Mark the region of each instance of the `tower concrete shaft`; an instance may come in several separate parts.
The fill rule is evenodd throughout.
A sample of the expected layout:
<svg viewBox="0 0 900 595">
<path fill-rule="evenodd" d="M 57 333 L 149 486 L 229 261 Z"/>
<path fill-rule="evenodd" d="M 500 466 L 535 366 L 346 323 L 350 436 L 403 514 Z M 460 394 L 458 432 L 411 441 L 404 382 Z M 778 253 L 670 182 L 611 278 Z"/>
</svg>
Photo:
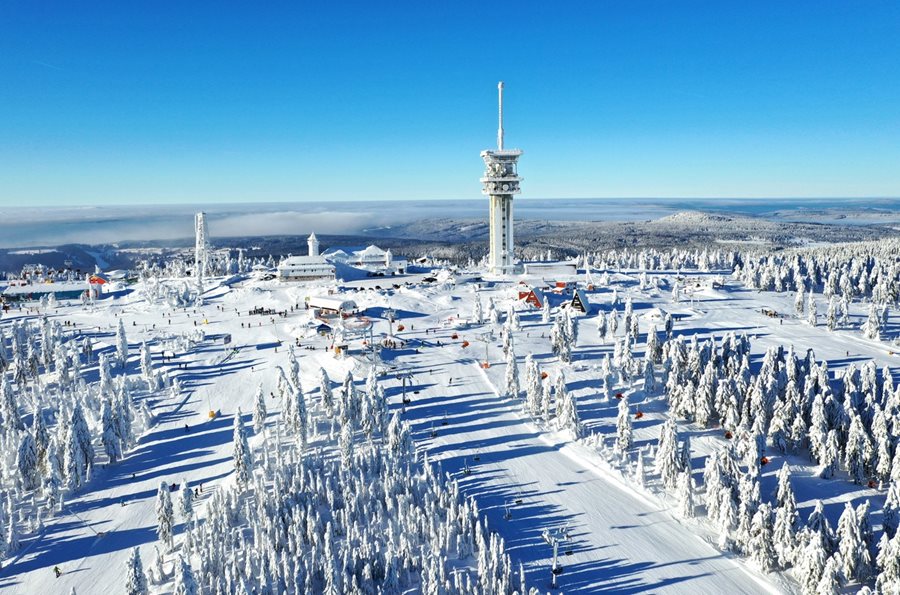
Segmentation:
<svg viewBox="0 0 900 595">
<path fill-rule="evenodd" d="M 523 151 L 516 149 L 504 150 L 503 107 L 503 82 L 498 84 L 498 149 L 481 151 L 481 156 L 485 164 L 485 173 L 481 180 L 483 186 L 482 193 L 489 196 L 489 228 L 490 232 L 489 257 L 489 269 L 492 274 L 511 274 L 515 269 L 513 214 L 513 195 L 520 193 L 520 184 L 522 180 L 517 173 L 517 162 Z"/>
<path fill-rule="evenodd" d="M 201 283 L 206 275 L 209 259 L 209 245 L 207 225 L 204 212 L 198 212 L 195 216 L 195 269 L 194 273 L 197 283 Z"/>
</svg>

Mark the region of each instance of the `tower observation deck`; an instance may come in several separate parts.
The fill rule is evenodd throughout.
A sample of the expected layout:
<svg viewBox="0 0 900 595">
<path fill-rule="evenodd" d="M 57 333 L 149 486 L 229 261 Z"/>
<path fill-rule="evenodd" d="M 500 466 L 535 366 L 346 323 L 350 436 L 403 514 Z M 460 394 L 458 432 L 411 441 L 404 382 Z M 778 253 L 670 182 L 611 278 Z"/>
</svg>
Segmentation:
<svg viewBox="0 0 900 595">
<path fill-rule="evenodd" d="M 483 195 L 489 195 L 489 271 L 494 274 L 511 274 L 515 269 L 513 221 L 513 195 L 520 193 L 520 184 L 522 180 L 517 173 L 517 162 L 523 151 L 516 149 L 504 149 L 503 108 L 503 82 L 498 83 L 498 146 L 496 150 L 485 150 L 480 153 L 485 165 L 485 173 L 481 179 Z"/>
</svg>

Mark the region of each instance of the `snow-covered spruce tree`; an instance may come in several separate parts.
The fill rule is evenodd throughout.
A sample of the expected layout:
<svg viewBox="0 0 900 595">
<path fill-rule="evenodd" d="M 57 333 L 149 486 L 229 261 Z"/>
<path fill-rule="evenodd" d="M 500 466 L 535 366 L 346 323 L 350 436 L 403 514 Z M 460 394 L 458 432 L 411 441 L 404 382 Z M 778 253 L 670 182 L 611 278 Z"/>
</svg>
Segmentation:
<svg viewBox="0 0 900 595">
<path fill-rule="evenodd" d="M 496 305 L 495 301 L 493 297 L 489 297 L 488 300 L 487 315 L 488 321 L 492 324 L 496 325 L 500 323 L 500 312 Z"/>
<path fill-rule="evenodd" d="M 690 469 L 686 469 L 678 472 L 677 487 L 678 508 L 681 515 L 685 518 L 693 518 L 695 515 L 695 508 L 694 483 Z"/>
<path fill-rule="evenodd" d="M 128 559 L 125 564 L 125 595 L 149 595 L 149 586 L 143 568 L 139 551 L 137 547 L 131 549 Z"/>
<path fill-rule="evenodd" d="M 778 483 L 775 504 L 774 545 L 778 558 L 779 565 L 784 568 L 794 564 L 798 546 L 797 533 L 799 526 L 799 516 L 796 501 L 790 481 L 790 468 L 785 462 L 778 474 Z"/>
<path fill-rule="evenodd" d="M 876 581 L 876 588 L 879 593 L 895 593 L 900 592 L 900 531 L 890 538 L 884 532 L 878 543 L 878 553 L 876 560 L 879 571 Z"/>
<path fill-rule="evenodd" d="M 300 388 L 300 368 L 294 352 L 293 348 L 288 348 L 288 378 L 292 386 L 296 388 Z"/>
<path fill-rule="evenodd" d="M 104 397 L 101 407 L 101 425 L 102 429 L 101 440 L 109 463 L 113 464 L 122 458 L 123 452 L 121 440 L 117 420 L 113 412 L 111 400 Z"/>
<path fill-rule="evenodd" d="M 777 554 L 773 542 L 772 508 L 770 504 L 764 503 L 758 507 L 752 519 L 751 532 L 749 543 L 749 549 L 751 557 L 764 572 L 769 572 L 775 569 L 777 565 Z"/>
<path fill-rule="evenodd" d="M 859 529 L 859 525 L 856 513 L 850 502 L 846 502 L 844 510 L 838 522 L 836 537 L 837 538 L 840 569 L 843 575 L 849 579 L 855 578 L 865 580 L 870 572 L 870 556 Z"/>
<path fill-rule="evenodd" d="M 334 414 L 334 399 L 331 385 L 331 381 L 325 369 L 320 367 L 319 372 L 320 403 L 327 417 L 331 418 Z"/>
<path fill-rule="evenodd" d="M 168 552 L 172 550 L 174 543 L 174 510 L 170 494 L 170 490 L 168 484 L 164 481 L 160 483 L 157 495 L 156 506 L 157 524 L 158 522 L 157 533 L 158 537 L 165 547 Z"/>
<path fill-rule="evenodd" d="M 568 364 L 571 360 L 571 349 L 572 347 L 570 338 L 567 333 L 567 327 L 565 323 L 564 316 L 558 315 L 555 320 L 551 329 L 550 337 L 551 349 L 554 355 L 558 356 L 560 361 Z"/>
<path fill-rule="evenodd" d="M 840 595 L 842 585 L 845 579 L 841 569 L 841 560 L 839 554 L 835 554 L 826 560 L 820 580 L 816 587 L 816 591 L 817 595 Z"/>
<path fill-rule="evenodd" d="M 360 426 L 360 422 L 361 406 L 359 393 L 355 385 L 355 381 L 351 371 L 348 371 L 342 384 L 340 404 L 340 419 L 342 424 L 350 424 L 353 430 Z"/>
<path fill-rule="evenodd" d="M 76 403 L 71 413 L 66 431 L 65 462 L 64 461 L 67 484 L 70 489 L 76 489 L 83 484 L 94 462 L 94 451 L 91 442 L 91 436 L 80 403 Z"/>
<path fill-rule="evenodd" d="M 173 595 L 198 595 L 199 590 L 194 577 L 193 571 L 188 561 L 186 561 L 182 555 L 178 554 L 175 564 L 175 575 Z"/>
<path fill-rule="evenodd" d="M 286 416 L 286 424 L 288 429 L 295 434 L 300 453 L 305 452 L 308 443 L 309 421 L 304 395 L 299 391 L 295 391 L 289 402 L 290 406 L 288 410 L 281 414 Z"/>
<path fill-rule="evenodd" d="M 882 528 L 889 538 L 893 538 L 900 524 L 900 488 L 895 481 L 891 481 L 887 491 L 887 495 L 885 501 L 882 511 Z"/>
<path fill-rule="evenodd" d="M 652 395 L 656 390 L 656 382 L 653 363 L 648 359 L 644 359 L 643 364 L 643 378 L 644 380 L 643 389 L 646 395 Z"/>
<path fill-rule="evenodd" d="M 567 308 L 563 310 L 564 314 L 565 333 L 568 338 L 572 348 L 573 348 L 577 345 L 578 337 L 578 320 L 571 308 Z"/>
<path fill-rule="evenodd" d="M 798 318 L 802 318 L 804 314 L 804 302 L 805 298 L 804 291 L 804 287 L 802 283 L 797 288 L 796 296 L 794 302 L 795 313 Z"/>
<path fill-rule="evenodd" d="M 118 362 L 120 368 L 124 369 L 129 353 L 129 347 L 122 318 L 120 316 L 118 323 L 116 339 L 116 355 Z"/>
<path fill-rule="evenodd" d="M 818 318 L 816 302 L 815 301 L 813 292 L 812 291 L 808 294 L 807 313 L 807 323 L 811 326 L 816 326 Z"/>
<path fill-rule="evenodd" d="M 537 362 L 530 352 L 526 357 L 525 364 L 525 382 L 526 404 L 526 410 L 532 417 L 536 418 L 540 415 L 543 392 L 542 382 L 540 376 L 540 370 Z"/>
<path fill-rule="evenodd" d="M 855 411 L 851 410 L 851 421 L 846 443 L 844 449 L 844 464 L 847 469 L 852 481 L 857 484 L 862 484 L 865 480 L 865 454 L 867 449 L 871 448 L 869 438 L 862 421 L 860 417 Z"/>
<path fill-rule="evenodd" d="M 19 430 L 24 429 L 24 425 L 21 419 L 16 394 L 6 375 L 0 373 L 0 405 L 0 416 L 2 420 L 4 428 L 13 428 Z"/>
<path fill-rule="evenodd" d="M 607 320 L 605 315 L 601 311 L 598 315 L 596 319 L 597 331 L 599 341 L 601 344 L 605 343 L 606 338 L 607 334 Z M 648 353 L 649 351 L 649 345 L 648 347 Z"/>
<path fill-rule="evenodd" d="M 541 401 L 541 417 L 544 422 L 549 424 L 552 417 L 553 407 L 550 382 L 546 383 L 543 383 Z"/>
<path fill-rule="evenodd" d="M 826 326 L 829 331 L 834 331 L 837 326 L 837 320 L 838 298 L 834 296 L 832 296 L 829 301 L 826 316 Z"/>
<path fill-rule="evenodd" d="M 633 445 L 633 431 L 632 422 L 628 400 L 628 396 L 623 396 L 618 405 L 618 412 L 616 426 L 616 448 L 618 452 L 624 453 L 631 449 Z"/>
<path fill-rule="evenodd" d="M 512 335 L 510 332 L 509 336 L 509 347 L 506 356 L 506 367 L 503 396 L 508 399 L 515 399 L 519 398 L 520 390 L 518 367 Z"/>
<path fill-rule="evenodd" d="M 818 535 L 813 538 L 808 540 L 806 545 L 798 556 L 797 571 L 803 593 L 810 595 L 817 595 L 818 587 L 825 565 L 828 554 L 822 540 Z"/>
<path fill-rule="evenodd" d="M 182 480 L 179 502 L 179 513 L 189 529 L 194 517 L 193 502 L 193 491 L 186 480 Z"/>
<path fill-rule="evenodd" d="M 679 470 L 678 453 L 678 438 L 674 420 L 669 416 L 662 426 L 655 463 L 657 473 L 659 473 L 666 488 L 671 489 L 676 486 L 678 470 Z"/>
<path fill-rule="evenodd" d="M 259 435 L 264 431 L 266 423 L 267 411 L 264 392 L 261 384 L 259 384 L 255 396 L 254 410 L 253 415 L 253 425 L 255 434 Z"/>
<path fill-rule="evenodd" d="M 241 410 L 239 407 L 235 414 L 233 428 L 233 460 L 235 471 L 235 478 L 237 486 L 242 490 L 248 486 L 252 473 L 253 463 L 246 430 L 243 419 Z"/>
<path fill-rule="evenodd" d="M 557 380 L 556 387 L 557 411 L 557 425 L 559 429 L 571 429 L 576 440 L 581 437 L 581 429 L 580 420 L 577 409 L 577 403 L 573 394 L 566 389 L 565 374 L 560 370 Z"/>
<path fill-rule="evenodd" d="M 23 487 L 26 491 L 30 491 L 36 488 L 38 484 L 38 461 L 37 448 L 34 439 L 31 434 L 26 432 L 22 436 L 18 449 L 16 459 L 16 464 Z"/>
<path fill-rule="evenodd" d="M 483 308 L 480 296 L 476 293 L 473 305 L 472 322 L 477 325 L 483 324 L 484 320 Z"/>
<path fill-rule="evenodd" d="M 874 340 L 879 340 L 881 333 L 881 321 L 875 302 L 870 305 L 868 316 L 862 327 L 863 334 L 867 339 Z"/>
<path fill-rule="evenodd" d="M 541 310 L 541 320 L 543 324 L 548 324 L 551 320 L 551 311 L 549 301 L 545 295 L 544 298 Z"/>
<path fill-rule="evenodd" d="M 149 347 L 145 341 L 141 343 L 140 352 L 140 365 L 142 377 L 146 383 L 149 390 L 156 390 L 156 385 L 155 377 L 153 370 L 152 356 Z"/>
<path fill-rule="evenodd" d="M 521 321 L 518 313 L 515 308 L 515 303 L 510 303 L 507 310 L 507 317 L 506 324 L 509 330 L 517 332 L 521 330 Z"/>
<path fill-rule="evenodd" d="M 659 338 L 657 329 L 655 325 L 652 325 L 647 335 L 647 344 L 646 357 L 654 364 L 660 364 L 662 360 L 662 347 Z"/>
</svg>

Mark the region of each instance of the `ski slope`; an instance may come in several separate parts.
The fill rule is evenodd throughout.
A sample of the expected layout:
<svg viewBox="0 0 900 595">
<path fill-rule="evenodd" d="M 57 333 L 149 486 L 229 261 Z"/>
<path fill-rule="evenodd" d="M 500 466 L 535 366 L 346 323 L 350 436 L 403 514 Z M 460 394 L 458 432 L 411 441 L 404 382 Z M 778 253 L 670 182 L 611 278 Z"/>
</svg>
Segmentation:
<svg viewBox="0 0 900 595">
<path fill-rule="evenodd" d="M 746 560 L 715 549 L 709 528 L 701 522 L 679 520 L 658 490 L 639 488 L 608 464 L 591 445 L 574 442 L 570 434 L 538 426 L 520 413 L 520 403 L 499 398 L 504 367 L 498 341 L 486 345 L 491 368 L 481 369 L 485 346 L 477 340 L 484 327 L 454 330 L 453 321 L 470 315 L 474 294 L 472 285 L 416 286 L 389 292 L 375 291 L 371 280 L 348 283 L 352 296 L 375 322 L 375 336 L 389 331 L 383 310 L 393 307 L 405 329 L 397 334 L 408 343 L 401 349 L 384 351 L 379 367 L 392 409 L 401 408 L 412 425 L 419 450 L 459 481 L 465 494 L 475 498 L 492 528 L 504 537 L 514 560 L 523 563 L 529 586 L 549 587 L 552 550 L 541 537 L 542 530 L 565 530 L 569 536 L 560 549 L 559 588 L 566 592 L 762 593 L 792 591 L 790 576 L 761 574 Z M 119 316 L 124 320 L 133 355 L 141 341 L 149 341 L 156 365 L 181 381 L 185 389 L 177 398 L 162 392 L 149 403 L 158 421 L 121 463 L 96 470 L 90 484 L 68 499 L 61 514 L 45 521 L 43 533 L 24 536 L 18 554 L 4 563 L 0 583 L 4 593 L 105 593 L 119 591 L 129 548 L 140 546 L 145 568 L 151 566 L 156 535 L 155 496 L 160 481 L 204 487 L 196 509 L 231 477 L 231 418 L 240 407 L 248 418 L 258 384 L 268 394 L 275 390 L 275 367 L 287 364 L 287 348 L 298 339 L 303 347 L 295 350 L 308 400 L 316 402 L 315 371 L 324 366 L 336 382 L 350 369 L 361 384 L 371 364 L 362 354 L 360 338 L 351 340 L 351 355 L 337 360 L 328 349 L 329 339 L 311 334 L 307 312 L 301 306 L 285 318 L 246 315 L 254 306 L 286 311 L 323 288 L 246 280 L 208 289 L 202 309 L 177 310 L 143 301 L 138 290 L 123 298 L 99 303 L 92 311 L 65 305 L 50 315 L 73 322 L 101 349 L 110 349 Z M 897 366 L 884 344 L 865 340 L 855 331 L 830 332 L 790 318 L 781 323 L 758 312 L 763 306 L 789 313 L 792 297 L 761 294 L 734 286 L 722 291 L 702 290 L 676 304 L 664 292 L 639 290 L 626 274 L 616 283 L 620 297 L 631 295 L 638 315 L 660 306 L 677 316 L 676 333 L 720 336 L 729 330 L 753 336 L 753 354 L 761 354 L 769 344 L 794 344 L 800 354 L 810 347 L 833 368 L 874 357 L 881 365 Z M 591 316 L 582 319 L 579 344 L 567 377 L 588 431 L 608 434 L 615 423 L 615 405 L 600 398 L 595 372 L 600 357 L 613 349 L 597 337 Z M 817 497 L 827 498 L 827 513 L 836 517 L 844 499 L 883 498 L 878 490 L 814 478 L 809 462 L 796 459 L 800 513 L 805 518 Z M 523 330 L 515 336 L 519 361 L 532 352 L 552 377 L 560 365 L 549 352 L 549 325 L 541 323 L 539 311 L 522 311 Z M 661 401 L 646 399 L 647 417 L 634 426 L 637 445 L 654 440 L 666 415 Z M 189 351 L 164 359 L 168 337 L 197 328 L 206 332 L 206 339 Z M 721 440 L 713 431 L 684 428 L 695 435 L 695 471 Z M 481 298 L 494 297 L 502 312 L 516 294 L 511 282 L 481 290 Z M 608 309 L 609 291 L 590 294 L 596 309 Z M 407 407 L 402 402 L 403 384 L 396 371 L 409 373 Z M 764 476 L 763 490 L 771 490 L 778 462 Z M 277 415 L 279 403 L 270 399 L 269 415 Z M 225 333 L 232 335 L 231 346 L 220 343 Z M 214 421 L 207 417 L 211 409 L 222 412 Z M 64 574 L 55 579 L 52 567 L 59 566 Z"/>
</svg>

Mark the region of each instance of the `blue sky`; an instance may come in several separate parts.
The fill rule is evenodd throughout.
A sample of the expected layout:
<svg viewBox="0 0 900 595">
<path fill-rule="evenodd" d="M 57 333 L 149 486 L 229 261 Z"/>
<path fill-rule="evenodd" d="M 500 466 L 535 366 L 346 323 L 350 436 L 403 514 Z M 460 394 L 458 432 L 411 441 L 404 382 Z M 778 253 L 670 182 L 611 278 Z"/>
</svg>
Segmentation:
<svg viewBox="0 0 900 595">
<path fill-rule="evenodd" d="M 644 2 L 285 2 L 44 2 L 8 0 L 0 5 L 0 206 L 188 202 L 479 198 L 480 150 L 495 144 L 497 80 L 505 80 L 507 145 L 522 148 L 523 197 L 714 197 L 899 196 L 900 188 L 900 4 L 893 2 Z"/>
</svg>

